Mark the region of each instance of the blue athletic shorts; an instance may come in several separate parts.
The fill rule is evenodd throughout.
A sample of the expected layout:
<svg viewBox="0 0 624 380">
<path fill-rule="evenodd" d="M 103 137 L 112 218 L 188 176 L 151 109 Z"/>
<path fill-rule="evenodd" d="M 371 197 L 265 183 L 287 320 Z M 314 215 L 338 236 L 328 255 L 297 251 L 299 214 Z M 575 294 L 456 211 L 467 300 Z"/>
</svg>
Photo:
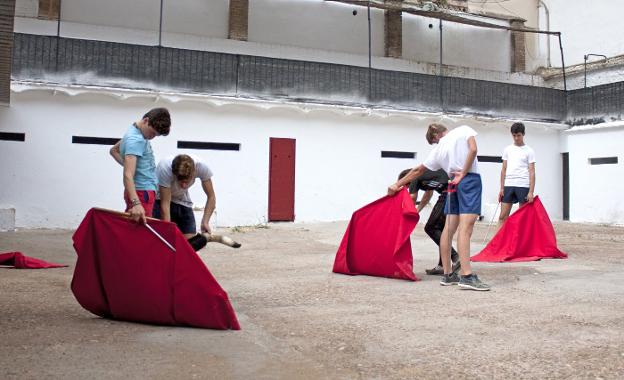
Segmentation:
<svg viewBox="0 0 624 380">
<path fill-rule="evenodd" d="M 525 187 L 504 186 L 504 189 L 502 201 L 504 203 L 509 203 L 514 204 L 519 202 L 521 204 L 527 202 L 527 197 L 529 192 L 529 188 Z"/>
<path fill-rule="evenodd" d="M 192 208 L 171 202 L 170 205 L 170 211 L 171 221 L 177 225 L 180 231 L 184 234 L 194 234 L 197 232 L 196 227 L 195 217 Z M 161 213 L 160 200 L 156 200 L 154 205 L 154 209 L 153 216 L 158 219 L 162 219 Z"/>
<path fill-rule="evenodd" d="M 445 207 L 444 212 L 446 214 L 456 215 L 461 214 L 472 214 L 481 215 L 482 180 L 479 174 L 473 173 L 468 173 L 460 182 L 457 186 L 457 191 L 449 193 Z"/>
</svg>

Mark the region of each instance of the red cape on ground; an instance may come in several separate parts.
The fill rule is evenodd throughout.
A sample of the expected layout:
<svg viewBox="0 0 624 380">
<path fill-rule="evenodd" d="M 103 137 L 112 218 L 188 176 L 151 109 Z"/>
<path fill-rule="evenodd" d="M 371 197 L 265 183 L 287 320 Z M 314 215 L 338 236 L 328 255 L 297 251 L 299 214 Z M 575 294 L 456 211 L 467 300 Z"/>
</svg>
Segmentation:
<svg viewBox="0 0 624 380">
<path fill-rule="evenodd" d="M 471 258 L 474 262 L 507 262 L 534 261 L 546 258 L 567 258 L 567 254 L 563 253 L 557 248 L 555 231 L 546 211 L 538 197 L 535 197 L 533 203 L 526 203 L 510 216 L 498 232 L 481 252 Z"/>
<path fill-rule="evenodd" d="M 6 253 L 0 253 L 0 265 L 6 265 L 15 267 L 17 269 L 39 269 L 52 268 L 67 267 L 68 265 L 53 263 L 30 257 L 24 255 L 20 252 L 10 252 Z"/>
<path fill-rule="evenodd" d="M 138 322 L 168 325 L 182 325 L 218 329 L 240 329 L 236 316 L 226 293 L 219 285 L 191 246 L 173 223 L 149 219 L 148 224 L 176 249 L 175 253 L 145 226 L 132 222 L 122 215 L 103 210 L 91 209 L 73 236 L 74 246 L 78 256 L 71 288 L 78 302 L 87 310 L 101 317 Z"/>
<path fill-rule="evenodd" d="M 366 275 L 404 279 L 414 281 L 420 280 L 413 274 L 413 265 L 410 236 L 420 217 L 406 188 L 403 190 L 393 196 L 386 196 L 369 204 L 354 212 L 337 252 L 332 272 L 353 275 Z"/>
</svg>

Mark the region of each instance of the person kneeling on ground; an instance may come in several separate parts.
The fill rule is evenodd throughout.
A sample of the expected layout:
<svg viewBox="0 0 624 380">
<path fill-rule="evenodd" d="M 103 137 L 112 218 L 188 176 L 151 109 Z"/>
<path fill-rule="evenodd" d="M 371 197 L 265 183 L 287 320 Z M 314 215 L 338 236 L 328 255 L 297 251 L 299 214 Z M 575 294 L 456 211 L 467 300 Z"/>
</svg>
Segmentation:
<svg viewBox="0 0 624 380">
<path fill-rule="evenodd" d="M 159 196 L 154 205 L 154 216 L 159 219 L 175 223 L 196 251 L 200 250 L 210 241 L 220 242 L 237 249 L 242 245 L 225 236 L 213 235 L 209 223 L 216 206 L 216 198 L 211 178 L 213 174 L 209 167 L 201 160 L 182 154 L 175 157 L 171 156 L 160 161 L 156 170 L 159 187 Z M 200 179 L 202 187 L 207 198 L 201 223 L 201 233 L 197 233 L 196 224 L 193 209 L 193 203 L 187 190 L 195 183 L 196 178 Z"/>
<path fill-rule="evenodd" d="M 409 184 L 409 193 L 417 207 L 419 214 L 428 204 L 434 191 L 438 192 L 438 198 L 432 210 L 424 228 L 428 236 L 440 247 L 440 241 L 446 220 L 444 209 L 447 195 L 446 191 L 449 178 L 447 174 L 442 169 L 435 171 L 426 169 L 424 173 L 418 177 L 414 178 Z M 444 275 L 444 270 L 442 264 L 442 256 L 439 250 L 439 260 L 437 266 L 431 269 L 425 269 L 427 275 Z M 458 254 L 455 249 L 451 245 L 451 252 L 452 268 L 454 273 L 458 272 L 460 268 L 460 263 Z M 399 174 L 398 181 L 409 173 L 411 169 L 405 169 Z M 420 202 L 416 202 L 419 190 L 425 190 Z"/>
</svg>

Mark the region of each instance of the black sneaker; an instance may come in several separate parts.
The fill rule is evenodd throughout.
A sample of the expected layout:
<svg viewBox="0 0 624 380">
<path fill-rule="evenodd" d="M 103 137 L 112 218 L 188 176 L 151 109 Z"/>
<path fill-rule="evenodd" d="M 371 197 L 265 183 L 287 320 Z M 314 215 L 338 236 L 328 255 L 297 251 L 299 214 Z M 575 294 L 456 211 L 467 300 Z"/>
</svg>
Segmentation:
<svg viewBox="0 0 624 380">
<path fill-rule="evenodd" d="M 444 274 L 440 282 L 441 286 L 447 286 L 456 285 L 459 283 L 460 279 L 458 274 L 456 273 L 453 273 L 449 274 Z"/>
<path fill-rule="evenodd" d="M 452 273 L 458 274 L 461 268 L 461 264 L 458 258 L 457 261 L 452 261 Z"/>
<path fill-rule="evenodd" d="M 427 275 L 443 275 L 444 273 L 443 267 L 441 265 L 437 265 L 437 266 L 431 269 L 426 269 L 425 271 Z"/>
<path fill-rule="evenodd" d="M 459 288 L 465 290 L 486 291 L 490 291 L 490 286 L 480 281 L 475 273 L 465 276 L 460 276 L 459 284 Z"/>
</svg>

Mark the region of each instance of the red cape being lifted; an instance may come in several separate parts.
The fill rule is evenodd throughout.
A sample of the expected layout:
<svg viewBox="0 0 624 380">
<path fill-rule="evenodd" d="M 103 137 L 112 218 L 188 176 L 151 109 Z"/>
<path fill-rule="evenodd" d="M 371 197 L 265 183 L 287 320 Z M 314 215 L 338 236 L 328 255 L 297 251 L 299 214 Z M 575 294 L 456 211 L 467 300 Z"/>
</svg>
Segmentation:
<svg viewBox="0 0 624 380">
<path fill-rule="evenodd" d="M 218 329 L 241 329 L 227 295 L 174 224 L 150 219 L 147 223 L 174 248 L 174 252 L 145 226 L 128 220 L 124 215 L 104 210 L 90 209 L 73 237 L 74 247 L 78 256 L 71 287 L 75 297 L 85 309 L 101 317 L 138 322 L 168 325 L 182 325 Z"/>
<path fill-rule="evenodd" d="M 480 262 L 507 262 L 534 261 L 546 258 L 567 258 L 567 255 L 557 248 L 555 232 L 547 213 L 538 197 L 535 197 L 533 203 L 527 203 L 521 207 L 507 219 L 502 227 L 483 250 L 471 258 L 471 261 Z"/>
<path fill-rule="evenodd" d="M 387 196 L 369 204 L 354 212 L 336 255 L 333 272 L 351 275 L 361 274 L 375 276 L 403 279 L 414 281 L 420 280 L 413 274 L 413 265 L 410 236 L 420 217 L 406 188 L 393 196 Z"/>
</svg>

